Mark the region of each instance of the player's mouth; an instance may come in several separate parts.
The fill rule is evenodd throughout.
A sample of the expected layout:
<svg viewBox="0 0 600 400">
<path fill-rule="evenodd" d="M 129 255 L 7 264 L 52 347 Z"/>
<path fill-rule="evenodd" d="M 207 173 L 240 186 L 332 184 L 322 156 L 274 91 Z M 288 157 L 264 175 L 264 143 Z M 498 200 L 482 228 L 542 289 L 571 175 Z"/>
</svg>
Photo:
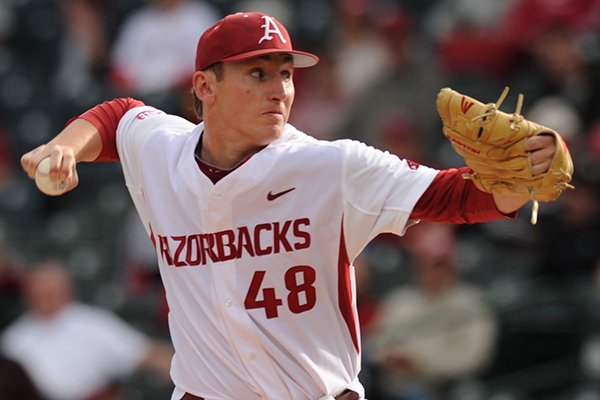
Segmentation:
<svg viewBox="0 0 600 400">
<path fill-rule="evenodd" d="M 275 110 L 271 110 L 264 112 L 263 115 L 269 117 L 277 119 L 282 119 L 286 116 L 285 115 L 283 112 Z"/>
</svg>

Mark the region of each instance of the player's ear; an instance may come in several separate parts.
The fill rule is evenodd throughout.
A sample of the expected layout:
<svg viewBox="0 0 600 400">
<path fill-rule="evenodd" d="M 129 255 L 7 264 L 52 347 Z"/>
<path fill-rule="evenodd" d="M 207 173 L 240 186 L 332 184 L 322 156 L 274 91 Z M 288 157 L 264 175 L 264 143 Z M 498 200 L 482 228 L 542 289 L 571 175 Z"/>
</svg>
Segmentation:
<svg viewBox="0 0 600 400">
<path fill-rule="evenodd" d="M 193 89 L 196 96 L 203 102 L 205 102 L 211 98 L 214 94 L 214 85 L 216 81 L 214 74 L 207 71 L 196 71 L 193 76 Z"/>
</svg>

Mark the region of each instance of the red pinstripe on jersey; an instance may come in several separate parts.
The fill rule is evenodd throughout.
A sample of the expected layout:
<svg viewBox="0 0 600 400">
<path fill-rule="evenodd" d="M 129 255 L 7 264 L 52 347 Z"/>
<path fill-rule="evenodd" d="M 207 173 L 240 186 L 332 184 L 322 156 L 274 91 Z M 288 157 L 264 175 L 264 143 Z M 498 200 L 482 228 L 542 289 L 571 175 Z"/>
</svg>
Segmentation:
<svg viewBox="0 0 600 400">
<path fill-rule="evenodd" d="M 358 353 L 360 353 L 360 348 L 357 324 L 357 317 L 352 306 L 353 297 L 352 296 L 352 289 L 350 269 L 350 264 L 345 244 L 345 241 L 342 222 L 341 229 L 338 262 L 338 295 L 339 307 L 352 339 L 354 345 Z"/>
</svg>

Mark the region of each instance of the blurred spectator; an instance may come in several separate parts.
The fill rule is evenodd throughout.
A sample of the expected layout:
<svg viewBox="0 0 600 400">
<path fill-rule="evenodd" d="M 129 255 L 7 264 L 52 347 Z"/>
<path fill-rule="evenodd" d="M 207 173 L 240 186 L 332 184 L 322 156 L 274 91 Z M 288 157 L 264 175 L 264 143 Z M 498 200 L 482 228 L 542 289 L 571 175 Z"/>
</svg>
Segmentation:
<svg viewBox="0 0 600 400">
<path fill-rule="evenodd" d="M 183 88 L 188 92 L 191 85 L 191 77 L 194 71 L 194 60 L 196 47 L 201 33 L 220 18 L 220 14 L 210 2 L 191 0 L 152 0 L 149 4 L 131 14 L 124 22 L 114 44 L 111 62 L 113 84 L 122 92 L 143 95 Z"/>
<path fill-rule="evenodd" d="M 389 292 L 384 298 L 371 342 L 365 351 L 381 370 L 381 379 L 379 387 L 387 398 L 407 400 L 444 399 L 453 384 L 481 373 L 491 359 L 496 344 L 497 324 L 496 317 L 488 307 L 480 289 L 461 281 L 455 260 L 456 238 L 452 225 L 426 223 L 415 227 L 408 247 L 415 265 L 417 278 L 415 285 L 400 287 Z"/>
<path fill-rule="evenodd" d="M 91 92 L 97 92 L 103 88 L 98 86 L 104 83 L 103 79 L 107 71 L 107 56 L 109 45 L 109 37 L 105 15 L 105 2 L 101 0 L 64 0 L 58 3 L 61 9 L 64 29 L 60 39 L 58 63 L 54 78 L 58 96 L 64 96 L 70 99 L 85 98 L 90 96 Z"/>
<path fill-rule="evenodd" d="M 60 261 L 45 261 L 34 266 L 25 276 L 23 294 L 27 311 L 6 328 L 1 337 L 2 348 L 6 355 L 22 365 L 44 396 L 52 400 L 121 399 L 117 382 L 132 373 L 138 368 L 147 368 L 156 372 L 158 377 L 167 381 L 172 351 L 170 346 L 150 339 L 107 311 L 77 302 L 74 298 L 74 289 L 65 267 Z"/>
<path fill-rule="evenodd" d="M 381 34 L 376 28 L 375 19 L 371 13 L 374 0 L 336 0 L 337 12 L 337 24 L 333 32 L 332 49 L 335 58 L 338 78 L 343 83 L 342 87 L 344 96 L 351 100 L 357 96 L 364 90 L 382 73 L 388 68 L 388 52 Z"/>
<path fill-rule="evenodd" d="M 380 18 L 378 28 L 383 37 L 389 63 L 385 73 L 380 73 L 375 80 L 358 98 L 351 107 L 348 115 L 338 133 L 337 137 L 356 139 L 371 145 L 378 145 L 381 136 L 396 136 L 397 142 L 405 139 L 418 146 L 426 158 L 439 148 L 440 141 L 444 140 L 441 131 L 441 124 L 435 108 L 435 99 L 440 86 L 439 74 L 432 62 L 423 62 L 418 55 L 414 20 L 401 9 L 392 7 L 386 10 L 385 17 Z M 395 153 L 402 158 L 408 158 L 409 155 Z M 392 119 L 396 120 L 398 126 L 394 128 Z M 425 162 L 423 158 L 412 161 Z"/>
</svg>

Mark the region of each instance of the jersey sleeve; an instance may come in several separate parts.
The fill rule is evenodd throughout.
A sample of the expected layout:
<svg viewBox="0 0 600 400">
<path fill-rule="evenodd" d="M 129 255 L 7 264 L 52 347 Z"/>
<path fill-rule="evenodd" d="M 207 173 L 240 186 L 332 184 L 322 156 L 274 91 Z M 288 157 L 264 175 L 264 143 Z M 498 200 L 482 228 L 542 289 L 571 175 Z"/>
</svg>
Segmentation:
<svg viewBox="0 0 600 400">
<path fill-rule="evenodd" d="M 343 220 L 347 253 L 351 260 L 355 258 L 369 241 L 381 233 L 391 233 L 402 235 L 408 226 L 410 215 L 415 205 L 437 174 L 438 170 L 407 161 L 389 153 L 378 150 L 359 142 L 349 140 L 339 142 L 344 150 L 344 161 L 342 183 L 344 202 L 344 216 Z"/>
<path fill-rule="evenodd" d="M 472 181 L 463 179 L 462 174 L 473 171 L 467 167 L 444 170 L 440 171 L 416 204 L 410 217 L 412 219 L 451 223 L 466 223 L 470 224 L 500 219 L 510 219 L 515 218 L 516 212 L 509 214 L 504 214 L 498 211 L 492 195 L 481 191 L 474 185 Z"/>
<path fill-rule="evenodd" d="M 144 224 L 145 229 L 149 230 L 144 193 L 144 164 L 157 159 L 156 151 L 162 151 L 160 146 L 151 147 L 147 145 L 151 139 L 168 143 L 175 135 L 189 135 L 196 125 L 180 117 L 167 114 L 160 110 L 149 106 L 132 108 L 122 117 L 117 128 L 116 141 L 118 153 L 126 185 Z M 154 180 L 154 184 L 158 185 L 161 183 Z"/>
<path fill-rule="evenodd" d="M 125 173 L 125 177 L 134 181 L 138 178 L 141 172 L 139 167 L 143 157 L 152 157 L 152 154 L 144 154 L 144 148 L 148 139 L 159 133 L 165 135 L 189 134 L 195 125 L 183 118 L 174 115 L 170 115 L 153 107 L 147 106 L 130 109 L 121 119 L 117 128 L 117 135 L 116 141 L 118 154 Z"/>
<path fill-rule="evenodd" d="M 82 114 L 78 117 L 86 120 L 92 123 L 99 131 L 102 142 L 102 150 L 95 161 L 118 161 L 119 159 L 116 144 L 116 132 L 118 124 L 127 111 L 136 107 L 144 106 L 144 102 L 130 98 L 118 98 L 99 104 Z"/>
</svg>

